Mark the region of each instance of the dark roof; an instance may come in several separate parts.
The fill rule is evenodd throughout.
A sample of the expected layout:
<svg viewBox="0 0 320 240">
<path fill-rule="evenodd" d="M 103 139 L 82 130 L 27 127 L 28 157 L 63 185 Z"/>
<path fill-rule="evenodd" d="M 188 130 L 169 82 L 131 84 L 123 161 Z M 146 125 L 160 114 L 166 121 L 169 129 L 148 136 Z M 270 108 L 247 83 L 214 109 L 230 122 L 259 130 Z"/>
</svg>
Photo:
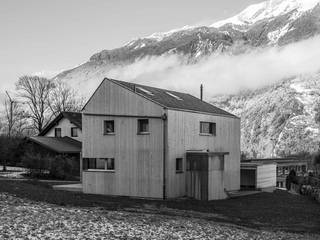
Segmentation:
<svg viewBox="0 0 320 240">
<path fill-rule="evenodd" d="M 42 146 L 43 147 L 58 153 L 80 153 L 81 151 L 82 143 L 69 137 L 63 137 L 59 138 L 53 137 L 35 136 L 33 137 L 29 137 L 28 140 L 38 144 Z"/>
<path fill-rule="evenodd" d="M 307 160 L 306 159 L 302 159 L 295 157 L 290 157 L 286 158 L 270 158 L 248 159 L 242 160 L 241 163 L 259 162 L 264 163 L 270 162 L 281 163 L 293 163 L 298 162 L 296 163 L 303 162 L 307 162 Z"/>
<path fill-rule="evenodd" d="M 66 118 L 70 120 L 69 121 L 79 128 L 82 129 L 82 114 L 78 112 L 61 112 L 59 115 L 48 124 L 47 125 L 39 134 L 39 136 L 43 136 L 48 132 L 49 132 L 51 128 L 55 126 L 62 118 Z"/>
<path fill-rule="evenodd" d="M 198 98 L 189 94 L 168 90 L 153 87 L 122 81 L 107 78 L 104 80 L 108 80 L 113 82 L 141 95 L 150 100 L 170 109 L 192 111 L 204 113 L 208 113 L 218 115 L 222 115 L 226 116 L 237 117 L 232 114 L 204 101 L 202 101 Z M 147 92 L 153 93 L 149 95 Z M 140 90 L 142 89 L 147 91 Z M 182 99 L 180 100 L 176 98 Z"/>
</svg>

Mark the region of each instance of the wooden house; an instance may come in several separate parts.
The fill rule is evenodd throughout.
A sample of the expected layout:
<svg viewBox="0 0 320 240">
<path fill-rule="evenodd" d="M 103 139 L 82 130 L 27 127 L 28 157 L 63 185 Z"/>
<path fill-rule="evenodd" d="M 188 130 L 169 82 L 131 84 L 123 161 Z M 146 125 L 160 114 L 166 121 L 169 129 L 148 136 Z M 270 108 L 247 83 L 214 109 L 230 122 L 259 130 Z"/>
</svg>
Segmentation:
<svg viewBox="0 0 320 240">
<path fill-rule="evenodd" d="M 58 116 L 53 119 L 39 134 L 39 136 L 52 137 L 69 137 L 73 139 L 81 142 L 82 140 L 82 114 L 78 112 L 61 112 Z"/>
<path fill-rule="evenodd" d="M 272 163 L 276 165 L 276 169 L 274 169 L 274 174 L 276 178 L 276 187 L 281 188 L 285 188 L 286 184 L 286 178 L 289 174 L 291 170 L 294 170 L 297 175 L 301 176 L 305 175 L 308 171 L 308 160 L 299 158 L 300 157 L 288 157 L 284 158 L 275 158 L 253 159 L 249 159 L 244 161 L 244 162 L 249 163 L 267 164 L 268 164 Z"/>
<path fill-rule="evenodd" d="M 82 119 L 83 149 L 83 193 L 153 198 L 174 198 L 187 196 L 204 200 L 221 199 L 226 197 L 226 191 L 240 190 L 240 119 L 231 114 L 189 94 L 110 79 L 105 78 L 84 107 Z"/>
<path fill-rule="evenodd" d="M 26 151 L 32 151 L 40 154 L 44 156 L 49 154 L 50 155 L 67 155 L 74 158 L 78 167 L 77 176 L 80 172 L 80 166 L 79 159 L 81 158 L 82 138 L 82 114 L 75 112 L 61 112 L 58 116 L 51 121 L 37 136 L 28 137 L 27 142 L 25 146 Z"/>
</svg>

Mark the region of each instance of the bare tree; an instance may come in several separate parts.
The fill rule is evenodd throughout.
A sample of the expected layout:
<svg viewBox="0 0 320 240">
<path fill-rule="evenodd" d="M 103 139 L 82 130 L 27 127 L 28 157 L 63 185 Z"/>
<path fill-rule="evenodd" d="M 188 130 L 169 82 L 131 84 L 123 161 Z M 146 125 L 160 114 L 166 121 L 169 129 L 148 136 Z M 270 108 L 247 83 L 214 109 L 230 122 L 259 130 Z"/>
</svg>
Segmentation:
<svg viewBox="0 0 320 240">
<path fill-rule="evenodd" d="M 12 136 L 22 136 L 26 135 L 27 132 L 30 127 L 30 122 L 28 118 L 28 114 L 25 112 L 23 104 L 16 99 L 11 97 L 8 92 L 6 92 L 7 96 L 7 97 L 4 102 L 4 113 L 2 116 L 3 133 L 7 134 L 9 138 Z"/>
<path fill-rule="evenodd" d="M 64 82 L 58 80 L 58 81 L 55 82 L 55 87 L 51 93 L 50 96 L 48 104 L 52 113 L 56 116 L 61 112 L 66 111 L 73 111 L 77 112 L 81 111 L 84 101 L 84 99 L 77 96 L 77 92 Z"/>
<path fill-rule="evenodd" d="M 19 92 L 19 97 L 20 95 L 22 101 L 28 106 L 27 110 L 29 118 L 31 119 L 33 127 L 38 131 L 36 132 L 41 132 L 43 128 L 50 120 L 52 116 L 48 102 L 49 102 L 50 95 L 55 87 L 55 85 L 52 80 L 47 79 L 42 77 L 34 76 L 23 76 L 19 78 L 17 84 L 16 82 L 16 87 Z"/>
</svg>

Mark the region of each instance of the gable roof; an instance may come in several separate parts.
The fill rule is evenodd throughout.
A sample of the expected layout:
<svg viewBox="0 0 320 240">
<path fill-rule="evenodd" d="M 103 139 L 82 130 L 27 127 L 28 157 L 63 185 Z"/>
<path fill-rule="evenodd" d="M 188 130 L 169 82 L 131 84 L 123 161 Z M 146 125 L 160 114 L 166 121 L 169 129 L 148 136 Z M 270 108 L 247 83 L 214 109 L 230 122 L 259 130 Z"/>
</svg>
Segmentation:
<svg viewBox="0 0 320 240">
<path fill-rule="evenodd" d="M 38 136 L 44 136 L 48 131 L 49 133 L 50 129 L 54 127 L 62 118 L 66 118 L 72 123 L 79 128 L 82 129 L 82 114 L 78 112 L 62 112 L 54 119 L 40 132 Z"/>
<path fill-rule="evenodd" d="M 198 98 L 190 94 L 184 93 L 168 90 L 147 86 L 113 79 L 106 78 L 103 80 L 108 80 L 129 90 L 141 95 L 146 98 L 167 108 L 176 110 L 195 111 L 193 112 L 207 113 L 216 115 L 220 115 L 232 117 L 238 117 L 234 115 L 215 106 L 204 101 L 202 101 Z"/>
<path fill-rule="evenodd" d="M 60 153 L 80 153 L 81 151 L 82 143 L 69 137 L 64 137 L 58 138 L 54 137 L 36 136 L 32 137 L 29 137 L 28 140 L 38 144 L 43 147 L 55 152 Z"/>
</svg>

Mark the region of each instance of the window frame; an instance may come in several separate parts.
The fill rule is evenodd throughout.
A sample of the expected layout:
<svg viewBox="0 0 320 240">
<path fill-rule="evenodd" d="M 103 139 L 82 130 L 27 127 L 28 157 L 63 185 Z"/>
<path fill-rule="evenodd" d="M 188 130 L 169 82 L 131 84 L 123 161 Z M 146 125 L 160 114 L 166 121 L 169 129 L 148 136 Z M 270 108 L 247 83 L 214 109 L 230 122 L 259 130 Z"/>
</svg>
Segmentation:
<svg viewBox="0 0 320 240">
<path fill-rule="evenodd" d="M 88 171 L 109 172 L 115 172 L 115 158 L 85 158 L 82 160 L 86 160 L 87 162 L 88 168 L 86 169 L 84 169 L 84 171 Z M 103 168 L 97 168 L 97 161 L 103 161 Z M 108 168 L 108 160 L 111 160 L 113 168 Z M 89 165 L 94 165 L 94 168 L 89 168 Z M 89 163 L 93 160 L 93 162 Z"/>
<path fill-rule="evenodd" d="M 62 136 L 62 129 L 60 128 L 54 128 L 54 136 L 57 138 L 61 138 Z M 60 134 L 60 136 L 57 135 L 57 130 L 59 130 Z"/>
<path fill-rule="evenodd" d="M 113 120 L 104 120 L 103 123 L 103 135 L 115 135 L 115 121 Z M 113 132 L 106 132 L 106 126 L 107 122 L 111 122 L 113 126 Z"/>
<path fill-rule="evenodd" d="M 176 158 L 176 163 L 175 161 L 176 166 L 175 169 L 177 174 L 185 172 L 183 170 L 183 158 Z M 180 165 L 179 164 L 179 160 L 180 162 L 181 165 Z M 179 165 L 180 167 L 179 169 Z"/>
<path fill-rule="evenodd" d="M 216 136 L 216 124 L 215 122 L 201 121 L 200 120 L 200 125 L 199 134 L 203 136 Z M 209 132 L 202 132 L 202 124 L 209 124 Z"/>
<path fill-rule="evenodd" d="M 141 119 L 137 119 L 137 134 L 140 135 L 149 135 L 150 133 L 150 123 L 149 119 L 145 118 Z M 140 126 L 142 125 L 140 125 L 142 121 L 147 121 L 147 128 L 146 130 L 148 131 L 141 131 Z"/>
<path fill-rule="evenodd" d="M 78 131 L 78 127 L 71 127 L 71 137 L 78 137 L 79 136 Z M 73 130 L 76 130 L 76 134 L 74 136 Z"/>
</svg>

